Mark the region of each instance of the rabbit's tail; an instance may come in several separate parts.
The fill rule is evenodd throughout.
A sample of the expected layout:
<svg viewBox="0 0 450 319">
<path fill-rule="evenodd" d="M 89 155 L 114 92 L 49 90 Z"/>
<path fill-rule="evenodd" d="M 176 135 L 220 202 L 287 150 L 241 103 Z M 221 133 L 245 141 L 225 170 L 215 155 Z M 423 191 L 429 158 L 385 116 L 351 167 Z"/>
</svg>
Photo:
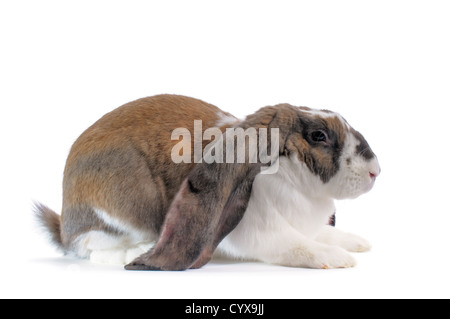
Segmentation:
<svg viewBox="0 0 450 319">
<path fill-rule="evenodd" d="M 61 217 L 55 212 L 49 208 L 44 205 L 39 203 L 34 203 L 34 212 L 36 217 L 38 221 L 49 235 L 51 240 L 53 244 L 57 246 L 57 248 L 63 251 L 65 250 L 62 240 L 61 233 Z"/>
</svg>

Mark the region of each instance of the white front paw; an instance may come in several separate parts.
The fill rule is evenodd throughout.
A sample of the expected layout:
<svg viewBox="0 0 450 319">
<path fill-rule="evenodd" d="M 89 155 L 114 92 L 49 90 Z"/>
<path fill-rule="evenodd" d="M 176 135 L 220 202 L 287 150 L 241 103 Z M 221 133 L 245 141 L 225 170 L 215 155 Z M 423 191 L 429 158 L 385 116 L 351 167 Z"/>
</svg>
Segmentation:
<svg viewBox="0 0 450 319">
<path fill-rule="evenodd" d="M 349 268 L 356 266 L 356 260 L 347 251 L 340 247 L 327 245 L 317 244 L 319 245 L 304 246 L 300 246 L 284 254 L 282 260 L 276 263 L 278 263 L 286 266 L 319 269 Z"/>
<path fill-rule="evenodd" d="M 350 233 L 346 233 L 341 239 L 339 245 L 340 246 L 348 251 L 353 252 L 365 252 L 370 251 L 372 246 L 371 245 L 367 240 L 357 235 L 352 234 Z"/>
<path fill-rule="evenodd" d="M 323 269 L 346 268 L 350 268 L 356 266 L 356 260 L 346 251 L 340 247 L 336 246 L 325 246 L 319 250 L 315 251 L 311 259 L 310 268 Z"/>
<path fill-rule="evenodd" d="M 341 247 L 348 251 L 353 252 L 365 252 L 371 250 L 371 245 L 368 241 L 363 238 L 359 236 L 354 234 L 341 231 L 333 227 L 328 226 L 324 226 L 321 232 L 316 239 L 319 242 L 329 245 L 333 245 Z"/>
</svg>

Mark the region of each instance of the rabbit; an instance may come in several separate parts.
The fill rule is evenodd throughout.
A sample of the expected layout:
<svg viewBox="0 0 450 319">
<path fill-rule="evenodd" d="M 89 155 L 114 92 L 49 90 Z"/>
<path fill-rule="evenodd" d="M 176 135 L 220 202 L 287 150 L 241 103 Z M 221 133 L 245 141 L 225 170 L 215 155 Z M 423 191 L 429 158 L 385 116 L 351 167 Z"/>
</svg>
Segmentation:
<svg viewBox="0 0 450 319">
<path fill-rule="evenodd" d="M 370 249 L 370 243 L 359 236 L 342 232 L 332 226 L 335 212 L 334 200 L 357 197 L 371 190 L 381 171 L 377 158 L 362 135 L 351 127 L 343 117 L 334 112 L 282 104 L 264 107 L 242 121 L 208 103 L 192 98 L 175 95 L 160 95 L 131 102 L 107 114 L 82 134 L 72 147 L 65 168 L 63 186 L 63 206 L 61 216 L 42 204 L 35 204 L 35 213 L 57 247 L 66 253 L 89 259 L 93 262 L 126 264 L 127 270 L 181 270 L 202 268 L 216 253 L 239 259 L 248 259 L 292 267 L 321 268 L 345 268 L 355 266 L 356 261 L 348 252 L 362 252 Z M 222 152 L 225 157 L 237 155 L 239 148 L 234 146 L 233 130 L 254 131 L 257 142 L 267 137 L 266 145 L 259 145 L 259 155 L 270 149 L 270 162 L 261 157 L 251 161 L 252 151 L 244 138 L 245 161 L 226 162 L 208 161 L 208 150 L 215 149 L 215 156 Z M 180 140 L 181 132 L 194 132 L 194 139 Z M 215 139 L 201 137 L 215 129 Z M 197 123 L 201 122 L 200 133 Z"/>
</svg>

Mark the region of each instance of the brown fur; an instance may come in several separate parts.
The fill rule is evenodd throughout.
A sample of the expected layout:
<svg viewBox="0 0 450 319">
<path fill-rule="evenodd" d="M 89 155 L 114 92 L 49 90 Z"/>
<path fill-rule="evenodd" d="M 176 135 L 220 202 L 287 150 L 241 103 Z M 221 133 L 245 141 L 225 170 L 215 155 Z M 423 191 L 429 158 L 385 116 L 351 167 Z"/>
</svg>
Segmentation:
<svg viewBox="0 0 450 319">
<path fill-rule="evenodd" d="M 62 246 L 61 229 L 60 224 L 61 226 L 61 221 L 60 216 L 46 206 L 39 203 L 35 203 L 34 208 L 35 216 L 41 224 L 45 230 L 50 230 L 49 234 L 51 241 L 60 247 Z"/>
</svg>

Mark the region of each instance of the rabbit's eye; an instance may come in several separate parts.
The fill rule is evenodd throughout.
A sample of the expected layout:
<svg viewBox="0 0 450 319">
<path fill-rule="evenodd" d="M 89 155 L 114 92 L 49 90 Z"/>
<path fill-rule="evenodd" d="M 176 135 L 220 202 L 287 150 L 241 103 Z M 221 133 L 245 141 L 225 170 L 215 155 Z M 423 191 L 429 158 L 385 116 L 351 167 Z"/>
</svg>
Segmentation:
<svg viewBox="0 0 450 319">
<path fill-rule="evenodd" d="M 319 143 L 323 143 L 328 144 L 329 138 L 328 140 L 328 136 L 326 132 L 319 130 L 321 131 L 315 131 L 311 133 L 311 140 L 314 142 Z"/>
</svg>

